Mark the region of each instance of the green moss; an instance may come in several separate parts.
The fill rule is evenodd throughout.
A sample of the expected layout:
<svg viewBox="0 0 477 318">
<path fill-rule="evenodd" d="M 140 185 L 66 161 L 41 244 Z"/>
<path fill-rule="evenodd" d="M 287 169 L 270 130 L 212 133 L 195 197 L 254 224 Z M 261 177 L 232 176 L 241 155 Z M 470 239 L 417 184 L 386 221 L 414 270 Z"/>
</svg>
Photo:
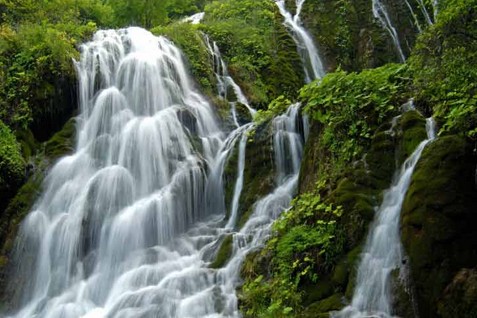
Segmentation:
<svg viewBox="0 0 477 318">
<path fill-rule="evenodd" d="M 428 145 L 424 150 L 414 172 L 410 186 L 403 204 L 402 221 L 402 238 L 403 244 L 409 256 L 412 277 L 416 290 L 416 296 L 419 307 L 419 313 L 421 317 L 436 317 L 436 304 L 443 294 L 445 288 L 451 281 L 455 273 L 461 268 L 474 266 L 477 261 L 477 245 L 472 238 L 477 236 L 477 231 L 473 225 L 477 222 L 477 217 L 474 212 L 477 208 L 477 194 L 475 190 L 474 174 L 477 161 L 473 154 L 473 147 L 464 138 L 456 136 L 447 136 L 436 140 Z"/>
<path fill-rule="evenodd" d="M 222 1 L 213 1 L 205 6 L 205 17 L 200 26 L 218 45 L 224 59 L 228 65 L 230 74 L 241 87 L 251 103 L 257 108 L 265 109 L 271 100 L 281 95 L 292 97 L 296 96 L 298 90 L 303 84 L 304 76 L 300 58 L 296 50 L 296 45 L 282 24 L 282 18 L 275 4 L 271 1 L 243 1 L 226 0 Z"/>
<path fill-rule="evenodd" d="M 332 282 L 328 280 L 324 279 L 320 279 L 319 283 L 315 284 L 308 284 L 304 286 L 300 286 L 300 288 L 303 293 L 303 306 L 308 306 L 313 303 L 317 301 L 322 300 L 332 295 L 334 291 Z"/>
<path fill-rule="evenodd" d="M 349 273 L 348 282 L 347 287 L 346 285 L 345 295 L 348 300 L 352 299 L 356 283 L 357 270 L 361 259 L 362 245 L 358 245 L 346 255 L 346 261 L 349 267 L 348 268 Z"/>
<path fill-rule="evenodd" d="M 25 163 L 21 153 L 21 148 L 11 130 L 0 120 L 0 215 L 8 201 L 14 194 L 23 181 L 25 173 Z"/>
<path fill-rule="evenodd" d="M 355 71 L 379 66 L 391 62 L 398 62 L 399 58 L 392 40 L 387 32 L 373 16 L 371 3 L 365 0 L 344 0 L 340 1 L 325 0 L 321 1 L 307 1 L 304 6 L 302 16 L 305 25 L 315 37 L 315 41 L 323 58 L 330 69 L 334 69 L 338 66 L 348 71 Z M 405 54 L 409 55 L 409 48 L 414 43 L 416 35 L 415 28 L 412 24 L 413 18 L 405 4 L 396 2 L 387 2 L 386 4 L 392 20 L 397 28 L 402 41 Z"/>
<path fill-rule="evenodd" d="M 246 156 L 247 158 L 244 169 L 244 187 L 239 202 L 239 217 L 238 228 L 243 227 L 253 212 L 253 205 L 261 198 L 268 194 L 273 190 L 275 183 L 275 169 L 273 165 L 273 153 L 271 133 L 271 126 L 270 122 L 266 122 L 257 127 L 253 136 L 249 138 L 246 148 Z"/>
<path fill-rule="evenodd" d="M 53 137 L 44 144 L 45 155 L 51 160 L 54 160 L 64 155 L 73 151 L 74 144 L 74 140 L 76 125 L 76 121 L 73 117 L 65 124 L 62 130 L 53 135 Z"/>
<path fill-rule="evenodd" d="M 14 133 L 17 139 L 21 146 L 22 157 L 27 159 L 31 157 L 35 154 L 38 149 L 38 144 L 31 130 L 18 130 Z"/>
<path fill-rule="evenodd" d="M 335 294 L 327 298 L 318 302 L 314 303 L 307 308 L 299 317 L 304 318 L 311 318 L 320 317 L 321 314 L 324 317 L 329 317 L 329 311 L 335 311 L 339 310 L 344 307 L 342 300 L 342 294 Z"/>
<path fill-rule="evenodd" d="M 425 129 L 426 122 L 422 115 L 415 111 L 409 111 L 404 113 L 400 119 L 399 123 L 401 128 L 398 133 L 398 138 L 400 138 L 400 141 L 397 152 L 397 160 L 399 166 L 413 153 L 415 149 L 421 142 L 427 138 L 426 127 Z"/>
<path fill-rule="evenodd" d="M 219 249 L 217 253 L 216 259 L 211 263 L 209 267 L 212 268 L 217 269 L 223 267 L 227 262 L 231 256 L 232 254 L 233 235 L 227 235 L 223 240 Z"/>
</svg>

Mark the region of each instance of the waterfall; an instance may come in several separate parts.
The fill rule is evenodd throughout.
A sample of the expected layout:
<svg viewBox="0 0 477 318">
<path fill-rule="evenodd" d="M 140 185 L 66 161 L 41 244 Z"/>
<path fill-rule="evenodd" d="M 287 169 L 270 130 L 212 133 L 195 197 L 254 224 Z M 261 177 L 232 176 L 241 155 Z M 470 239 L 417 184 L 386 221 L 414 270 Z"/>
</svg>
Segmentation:
<svg viewBox="0 0 477 318">
<path fill-rule="evenodd" d="M 410 183 L 413 171 L 426 145 L 435 138 L 435 129 L 433 119 L 429 118 L 426 125 L 428 138 L 420 143 L 415 150 L 403 164 L 399 172 L 395 177 L 390 188 L 385 191 L 382 204 L 377 210 L 375 218 L 369 232 L 358 269 L 356 286 L 351 304 L 339 312 L 332 313 L 331 316 L 336 318 L 387 317 L 392 317 L 390 280 L 392 271 L 400 268 L 403 260 L 403 251 L 400 239 L 399 231 L 400 215 L 403 201 Z"/>
<path fill-rule="evenodd" d="M 11 317 L 61 318 L 144 317 L 240 317 L 235 290 L 240 281 L 239 269 L 247 252 L 262 245 L 267 237 L 271 224 L 289 204 L 296 188 L 303 144 L 303 133 L 307 134 L 307 125 L 299 113 L 299 104 L 292 105 L 287 112 L 273 120 L 273 143 L 277 168 L 277 183 L 274 191 L 257 202 L 251 217 L 240 232 L 234 233 L 243 183 L 248 133 L 253 127 L 252 123 L 239 126 L 229 133 L 222 131 L 212 107 L 203 96 L 194 89 L 180 51 L 166 38 L 155 36 L 143 29 L 132 27 L 127 29 L 98 31 L 92 41 L 81 46 L 81 59 L 76 64 L 79 81 L 80 115 L 78 119 L 78 136 L 74 153 L 59 160 L 46 177 L 44 191 L 22 224 L 17 242 L 16 273 L 10 284 L 22 294 L 17 310 Z M 237 175 L 228 221 L 224 195 L 224 168 L 234 149 L 238 151 Z M 233 254 L 225 267 L 217 270 L 208 267 L 224 237 L 233 235 Z M 226 79 L 228 74 L 224 71 L 221 76 Z"/>
<path fill-rule="evenodd" d="M 288 154 L 288 159 L 294 162 L 301 162 L 303 143 L 302 133 L 306 136 L 308 128 L 307 123 L 301 116 L 299 112 L 300 104 L 292 104 L 284 115 L 276 117 L 273 121 L 274 138 L 273 136 L 274 159 L 277 164 L 277 178 L 276 188 L 269 194 L 254 204 L 253 213 L 239 232 L 233 234 L 233 243 L 232 256 L 226 266 L 218 270 L 219 281 L 223 281 L 222 289 L 227 296 L 230 309 L 230 317 L 241 317 L 237 310 L 237 298 L 234 290 L 240 282 L 240 272 L 241 266 L 247 254 L 251 251 L 261 248 L 269 237 L 272 225 L 282 212 L 288 209 L 297 187 L 299 170 L 299 165 L 278 164 L 280 162 L 284 162 L 283 154 Z"/>
<path fill-rule="evenodd" d="M 433 22 L 430 17 L 430 16 L 424 3 L 423 0 L 417 0 L 418 4 L 425 19 L 428 25 L 432 25 L 433 23 Z"/>
<path fill-rule="evenodd" d="M 322 78 L 325 74 L 325 71 L 318 50 L 314 44 L 312 38 L 307 31 L 302 25 L 300 18 L 300 16 L 305 0 L 296 0 L 296 13 L 294 16 L 286 10 L 285 4 L 285 0 L 275 0 L 280 12 L 284 19 L 284 24 L 290 32 L 295 42 L 302 61 L 305 73 L 305 81 L 308 83 L 316 79 Z"/>
<path fill-rule="evenodd" d="M 213 67 L 217 82 L 219 96 L 228 101 L 231 108 L 232 117 L 237 128 L 240 126 L 237 119 L 236 106 L 236 102 L 239 102 L 246 107 L 252 118 L 257 111 L 251 107 L 245 95 L 240 87 L 230 75 L 229 75 L 226 63 L 222 58 L 222 56 L 218 46 L 215 41 L 212 41 L 208 36 L 204 34 L 204 41 L 211 57 Z M 235 99 L 227 94 L 231 88 L 235 96 Z"/>
<path fill-rule="evenodd" d="M 205 15 L 205 12 L 199 12 L 183 19 L 182 18 L 182 22 L 187 22 L 193 24 L 199 24 L 203 19 Z"/>
<path fill-rule="evenodd" d="M 372 9 L 374 17 L 379 20 L 380 24 L 388 31 L 394 44 L 398 54 L 401 62 L 405 62 L 406 58 L 403 52 L 397 32 L 391 21 L 389 14 L 385 5 L 379 0 L 372 0 Z"/>
</svg>

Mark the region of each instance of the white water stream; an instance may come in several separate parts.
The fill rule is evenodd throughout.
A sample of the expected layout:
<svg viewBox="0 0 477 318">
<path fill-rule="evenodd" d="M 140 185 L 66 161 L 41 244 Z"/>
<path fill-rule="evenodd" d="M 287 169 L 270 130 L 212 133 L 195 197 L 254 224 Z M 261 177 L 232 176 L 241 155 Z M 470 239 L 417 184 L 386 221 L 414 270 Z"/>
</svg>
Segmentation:
<svg viewBox="0 0 477 318">
<path fill-rule="evenodd" d="M 386 318 L 393 317 L 391 302 L 392 298 L 390 282 L 392 271 L 401 268 L 403 253 L 399 232 L 400 219 L 402 204 L 411 180 L 413 171 L 426 145 L 435 138 L 435 129 L 433 119 L 429 118 L 426 126 L 428 138 L 420 143 L 412 154 L 404 163 L 389 189 L 385 191 L 383 201 L 376 213 L 375 219 L 371 226 L 358 269 L 357 280 L 351 304 L 339 312 L 332 313 L 330 317 L 339 318 L 363 318 L 367 317 Z"/>
<path fill-rule="evenodd" d="M 305 0 L 296 0 L 296 12 L 294 16 L 285 8 L 285 0 L 277 0 L 275 1 L 284 20 L 284 24 L 290 32 L 295 42 L 302 61 L 305 74 L 305 81 L 308 83 L 316 79 L 322 78 L 325 74 L 325 70 L 318 51 L 311 36 L 303 26 L 301 21 L 300 16 Z"/>
</svg>

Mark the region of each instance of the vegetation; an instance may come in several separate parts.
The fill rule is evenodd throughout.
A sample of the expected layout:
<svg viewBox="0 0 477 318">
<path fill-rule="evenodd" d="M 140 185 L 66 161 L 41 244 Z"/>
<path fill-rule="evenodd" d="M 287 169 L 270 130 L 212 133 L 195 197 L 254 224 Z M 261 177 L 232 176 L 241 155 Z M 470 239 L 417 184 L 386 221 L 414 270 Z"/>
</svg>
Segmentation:
<svg viewBox="0 0 477 318">
<path fill-rule="evenodd" d="M 25 163 L 20 152 L 20 147 L 11 131 L 4 123 L 0 121 L 0 196 L 0 208 L 2 209 L 6 207 L 4 205 L 15 192 L 23 180 L 25 168 Z"/>
<path fill-rule="evenodd" d="M 231 75 L 236 79 L 251 101 L 259 108 L 265 108 L 272 99 L 282 95 L 294 97 L 303 83 L 304 76 L 294 42 L 289 36 L 282 23 L 282 17 L 273 1 L 252 1 L 223 0 L 225 1 L 213 1 L 205 6 L 205 16 L 202 28 L 213 40 L 217 42 L 228 65 Z"/>
<path fill-rule="evenodd" d="M 477 0 L 451 0 L 445 2 L 436 24 L 427 29 L 419 38 L 412 56 L 409 62 L 414 75 L 414 83 L 417 89 L 418 101 L 426 104 L 442 124 L 442 134 L 449 134 L 462 133 L 474 139 L 477 137 L 477 69 L 472 66 L 477 57 Z"/>
<path fill-rule="evenodd" d="M 410 79 L 408 70 L 405 65 L 389 64 L 383 67 L 364 71 L 360 73 L 349 73 L 339 70 L 326 76 L 321 80 L 305 86 L 300 93 L 300 97 L 305 105 L 305 112 L 309 114 L 312 119 L 324 126 L 321 135 L 321 145 L 330 151 L 330 156 L 335 161 L 332 165 L 334 170 L 341 170 L 352 161 L 360 158 L 368 147 L 375 130 L 383 123 L 388 120 L 399 111 L 399 107 L 409 96 L 409 89 Z"/>
</svg>

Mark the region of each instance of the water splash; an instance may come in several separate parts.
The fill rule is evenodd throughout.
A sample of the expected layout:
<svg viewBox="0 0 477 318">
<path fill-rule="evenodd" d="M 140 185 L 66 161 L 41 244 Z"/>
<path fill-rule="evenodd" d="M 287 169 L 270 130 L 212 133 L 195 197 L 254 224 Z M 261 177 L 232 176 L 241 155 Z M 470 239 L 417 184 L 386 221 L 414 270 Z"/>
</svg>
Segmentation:
<svg viewBox="0 0 477 318">
<path fill-rule="evenodd" d="M 280 12 L 284 19 L 284 24 L 290 32 L 295 42 L 302 61 L 305 73 L 305 81 L 308 83 L 316 79 L 322 78 L 325 74 L 325 70 L 318 51 L 311 37 L 307 31 L 302 25 L 300 16 L 305 0 L 296 0 L 296 13 L 294 16 L 286 10 L 285 4 L 285 0 L 275 0 Z"/>
<path fill-rule="evenodd" d="M 339 318 L 351 318 L 374 317 L 388 318 L 392 317 L 390 279 L 392 271 L 401 267 L 403 256 L 403 252 L 399 232 L 400 215 L 403 201 L 410 183 L 413 171 L 425 146 L 435 138 L 435 125 L 433 119 L 429 118 L 426 125 L 428 138 L 420 143 L 415 150 L 402 166 L 399 172 L 395 177 L 390 188 L 384 192 L 383 202 L 377 211 L 375 219 L 371 226 L 358 269 L 357 281 L 351 304 L 339 312 L 332 313 L 330 317 Z"/>
</svg>

